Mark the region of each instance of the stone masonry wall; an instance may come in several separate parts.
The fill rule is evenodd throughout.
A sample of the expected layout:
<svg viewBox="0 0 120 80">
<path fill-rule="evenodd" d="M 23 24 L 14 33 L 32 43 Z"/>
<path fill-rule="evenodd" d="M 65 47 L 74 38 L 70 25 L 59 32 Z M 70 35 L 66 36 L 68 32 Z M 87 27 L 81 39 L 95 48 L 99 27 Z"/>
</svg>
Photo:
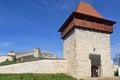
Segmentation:
<svg viewBox="0 0 120 80">
<path fill-rule="evenodd" d="M 63 41 L 63 58 L 67 60 L 68 60 L 68 74 L 73 76 L 74 77 L 75 77 L 75 73 L 76 69 L 74 68 L 76 68 L 76 64 L 74 60 L 75 60 L 75 47 L 76 43 L 75 38 L 75 33 L 73 29 L 72 31 L 71 31 L 68 33 Z"/>
<path fill-rule="evenodd" d="M 13 61 L 14 59 L 14 57 L 10 56 L 0 56 L 0 63 L 1 63 L 7 60 L 8 58 L 9 61 Z"/>
<path fill-rule="evenodd" d="M 54 73 L 52 74 L 57 73 L 67 73 L 67 61 L 65 60 L 38 60 L 40 61 L 35 61 L 23 63 L 21 63 L 10 65 L 4 66 L 0 66 L 0 73 L 45 73 L 43 74 L 48 73 L 52 73 L 50 74 Z"/>
<path fill-rule="evenodd" d="M 83 29 L 77 28 L 74 29 L 67 34 L 63 41 L 64 42 L 63 49 L 63 54 L 64 58 L 68 60 L 68 73 L 74 77 L 79 79 L 80 78 L 87 78 L 91 77 L 91 60 L 89 58 L 89 54 L 97 54 L 101 56 L 100 65 L 101 63 L 101 72 L 100 76 L 102 77 L 106 77 L 113 76 L 113 69 L 111 57 L 110 52 L 110 34 L 100 32 L 96 31 Z"/>
<path fill-rule="evenodd" d="M 33 55 L 34 54 L 31 50 L 31 52 L 19 53 L 14 54 L 16 55 L 16 59 L 17 58 L 25 56 Z"/>
<path fill-rule="evenodd" d="M 80 61 L 79 59 L 87 60 L 88 61 L 92 61 L 89 58 L 89 54 L 96 54 L 101 55 L 101 62 L 100 60 L 101 67 L 101 71 L 100 76 L 106 77 L 113 76 L 113 66 L 111 58 L 110 47 L 110 34 L 106 33 L 104 33 L 96 31 L 91 30 L 81 29 L 76 28 L 75 33 L 76 31 L 76 59 Z M 90 64 L 86 64 L 82 67 L 84 68 L 82 68 L 80 66 L 78 66 L 77 66 L 79 70 L 79 68 L 80 67 L 81 70 L 82 69 L 82 70 L 81 74 L 82 73 L 84 72 L 86 75 L 88 72 L 84 70 L 88 69 L 88 71 L 92 71 L 90 70 L 92 69 L 88 68 L 92 66 Z M 77 64 L 80 65 L 84 65 L 81 63 Z"/>
<path fill-rule="evenodd" d="M 64 55 L 63 53 L 64 58 L 68 60 L 68 73 L 74 77 L 79 79 L 79 77 L 82 78 L 82 77 L 86 77 L 87 76 L 88 77 L 89 76 L 90 78 L 91 74 L 91 67 L 90 60 L 88 58 L 84 59 L 81 58 L 77 59 L 77 56 L 80 56 L 82 54 L 77 55 L 77 36 L 76 38 L 77 34 L 75 27 L 73 30 L 72 30 L 68 33 L 63 41 L 64 41 L 63 50 Z"/>
</svg>

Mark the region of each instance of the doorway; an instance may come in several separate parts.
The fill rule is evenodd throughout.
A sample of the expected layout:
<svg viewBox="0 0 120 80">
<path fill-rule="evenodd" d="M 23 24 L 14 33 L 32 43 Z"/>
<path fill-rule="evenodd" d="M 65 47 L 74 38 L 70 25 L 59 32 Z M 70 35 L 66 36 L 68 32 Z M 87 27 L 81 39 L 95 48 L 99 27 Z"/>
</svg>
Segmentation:
<svg viewBox="0 0 120 80">
<path fill-rule="evenodd" d="M 91 61 L 91 77 L 100 77 L 100 73 L 101 69 L 100 70 L 101 66 L 100 64 L 101 64 L 100 60 L 101 62 L 101 56 L 98 54 L 89 54 L 89 58 Z"/>
</svg>

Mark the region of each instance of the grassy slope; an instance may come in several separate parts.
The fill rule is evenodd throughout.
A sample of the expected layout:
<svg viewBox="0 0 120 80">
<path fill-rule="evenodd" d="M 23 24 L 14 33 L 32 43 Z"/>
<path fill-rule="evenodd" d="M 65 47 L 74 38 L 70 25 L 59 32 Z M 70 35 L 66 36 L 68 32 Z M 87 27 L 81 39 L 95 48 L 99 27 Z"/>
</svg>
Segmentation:
<svg viewBox="0 0 120 80">
<path fill-rule="evenodd" d="M 0 62 L 0 66 L 8 65 L 17 63 L 14 61 L 6 61 L 1 63 Z"/>
<path fill-rule="evenodd" d="M 76 79 L 70 76 L 63 74 L 33 74 L 30 73 L 26 74 L 0 74 L 0 80 L 76 80 Z"/>
</svg>

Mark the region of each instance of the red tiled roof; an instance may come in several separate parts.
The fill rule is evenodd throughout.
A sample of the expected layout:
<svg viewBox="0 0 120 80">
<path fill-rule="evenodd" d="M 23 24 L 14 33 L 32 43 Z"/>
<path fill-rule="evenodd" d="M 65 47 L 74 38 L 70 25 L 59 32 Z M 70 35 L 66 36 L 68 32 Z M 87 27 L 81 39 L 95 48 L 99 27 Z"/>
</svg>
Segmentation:
<svg viewBox="0 0 120 80">
<path fill-rule="evenodd" d="M 75 10 L 74 12 L 76 12 L 89 15 L 92 16 L 100 18 L 104 18 L 92 7 L 89 3 L 84 2 L 80 2 L 78 6 Z"/>
<path fill-rule="evenodd" d="M 58 31 L 61 32 L 61 38 L 64 38 L 70 30 L 74 28 L 74 27 L 85 28 L 91 30 L 91 29 L 93 30 L 100 31 L 108 33 L 112 33 L 113 31 L 113 24 L 117 23 L 116 22 L 109 20 L 106 19 L 101 16 L 89 3 L 84 2 L 80 2 L 80 3 L 73 13 L 71 14 L 61 27 Z"/>
</svg>

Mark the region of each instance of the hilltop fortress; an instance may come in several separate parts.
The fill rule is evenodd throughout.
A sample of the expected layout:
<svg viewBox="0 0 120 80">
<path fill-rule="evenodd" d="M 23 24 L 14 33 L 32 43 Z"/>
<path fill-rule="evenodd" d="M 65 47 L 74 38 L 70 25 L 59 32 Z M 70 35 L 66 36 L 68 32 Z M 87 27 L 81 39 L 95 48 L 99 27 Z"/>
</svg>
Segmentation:
<svg viewBox="0 0 120 80">
<path fill-rule="evenodd" d="M 35 49 L 31 51 L 21 52 L 17 52 L 11 51 L 7 54 L 9 55 L 1 56 L 0 57 L 0 63 L 6 61 L 6 60 L 11 61 L 15 61 L 19 60 L 19 62 L 26 62 L 39 60 L 44 59 L 57 59 L 57 57 L 56 56 L 51 54 L 51 53 L 39 50 L 41 49 L 39 48 L 35 48 Z"/>
<path fill-rule="evenodd" d="M 63 56 L 64 60 L 41 60 L 23 63 L 6 66 L 0 67 L 0 73 L 65 73 L 74 77 L 78 79 L 87 79 L 93 77 L 113 77 L 114 75 L 113 68 L 113 64 L 111 59 L 110 42 L 110 35 L 113 31 L 113 26 L 115 23 L 114 21 L 108 20 L 102 17 L 89 3 L 81 2 L 80 3 L 78 6 L 72 13 L 64 23 L 59 30 L 60 33 L 61 31 L 61 37 L 63 40 Z"/>
</svg>

